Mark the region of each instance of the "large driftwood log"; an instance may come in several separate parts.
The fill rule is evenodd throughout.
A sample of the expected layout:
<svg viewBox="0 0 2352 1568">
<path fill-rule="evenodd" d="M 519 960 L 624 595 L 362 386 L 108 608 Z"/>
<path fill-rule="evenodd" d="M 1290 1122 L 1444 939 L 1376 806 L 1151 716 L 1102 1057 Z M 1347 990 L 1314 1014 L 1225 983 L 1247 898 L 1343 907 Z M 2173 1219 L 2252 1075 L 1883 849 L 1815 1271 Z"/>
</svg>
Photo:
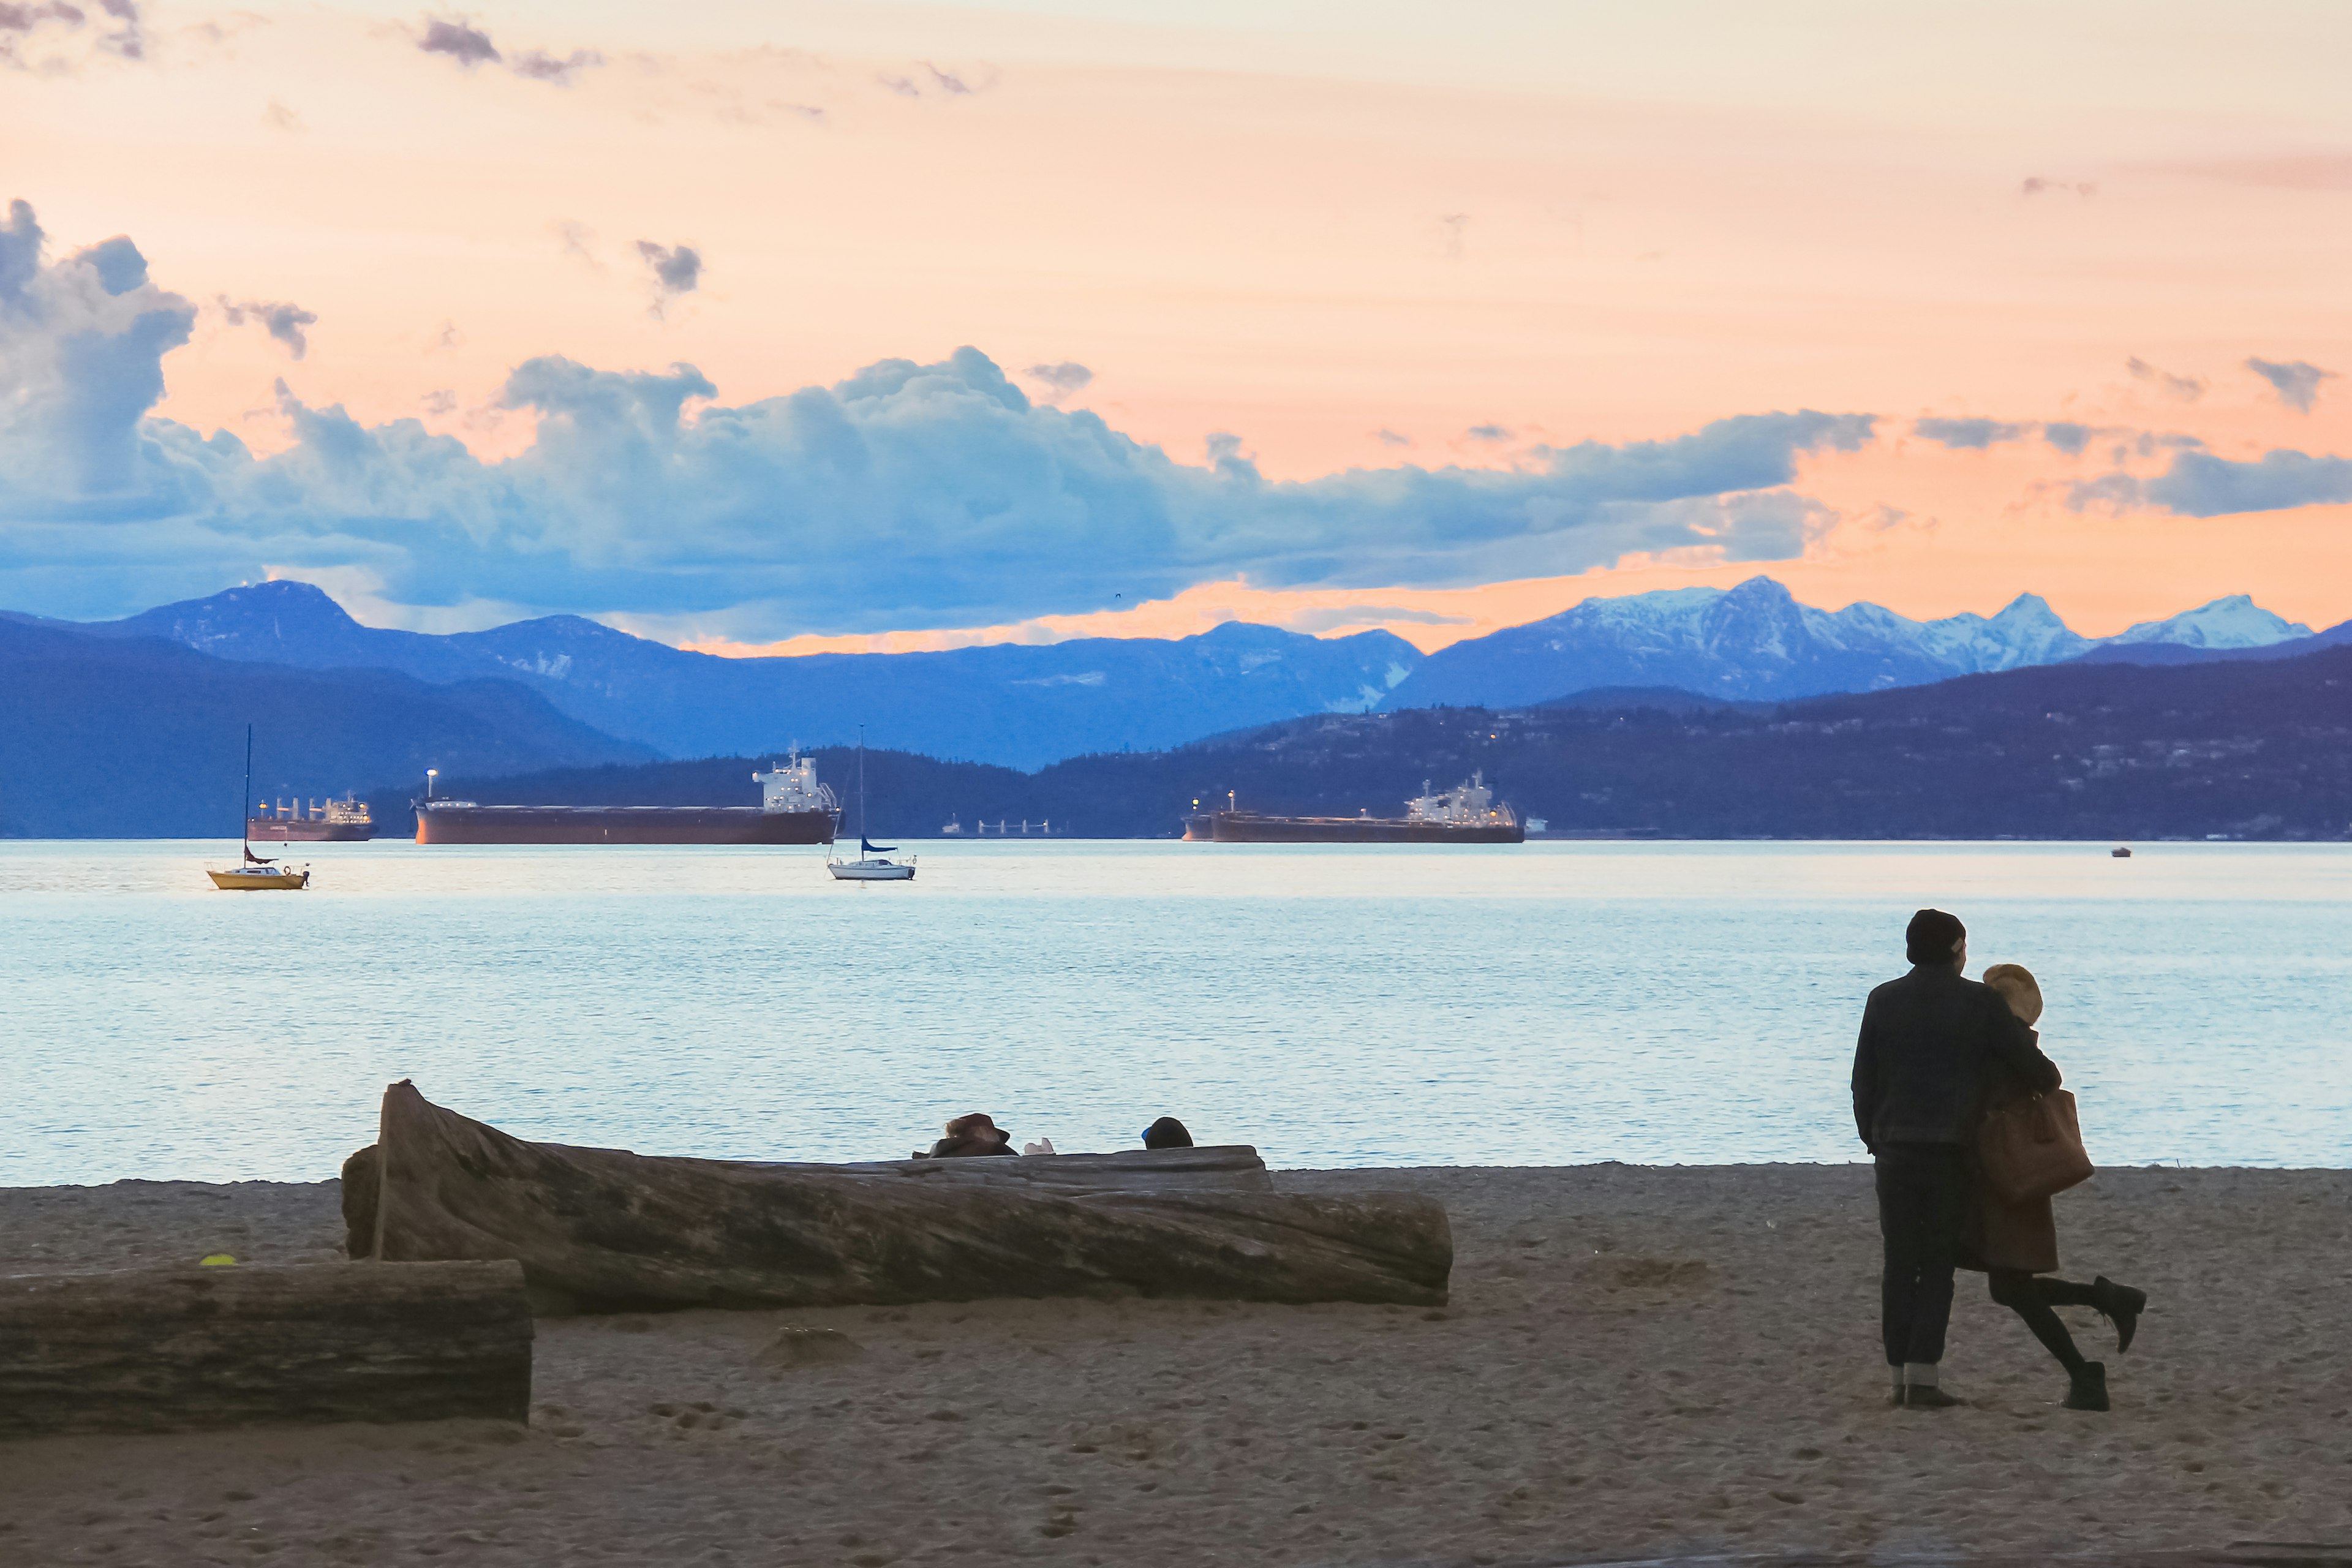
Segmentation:
<svg viewBox="0 0 2352 1568">
<path fill-rule="evenodd" d="M 466 1261 L 385 1265 L 241 1266 L 0 1278 L 0 1437 L 77 1432 L 183 1430 L 265 1423 L 388 1422 L 467 1417 L 527 1419 L 533 1332 L 521 1270 L 512 1262 Z"/>
<path fill-rule="evenodd" d="M 1344 1300 L 1443 1304 L 1453 1251 L 1444 1209 L 1428 1197 L 1393 1193 L 1345 1200 L 1181 1186 L 1136 1191 L 1064 1189 L 1007 1171 L 996 1177 L 961 1167 L 1047 1167 L 1076 1157 L 889 1163 L 887 1166 L 760 1165 L 526 1142 L 428 1102 L 405 1080 L 386 1089 L 377 1144 L 345 1165 L 345 1200 L 353 1255 L 394 1259 L 516 1258 L 543 1306 L 593 1310 L 692 1306 L 802 1306 L 1109 1294 L 1289 1301 Z M 959 1167 L 932 1173 L 899 1173 L 898 1165 Z M 1100 1156 L 1126 1163 L 1158 1156 Z"/>
</svg>

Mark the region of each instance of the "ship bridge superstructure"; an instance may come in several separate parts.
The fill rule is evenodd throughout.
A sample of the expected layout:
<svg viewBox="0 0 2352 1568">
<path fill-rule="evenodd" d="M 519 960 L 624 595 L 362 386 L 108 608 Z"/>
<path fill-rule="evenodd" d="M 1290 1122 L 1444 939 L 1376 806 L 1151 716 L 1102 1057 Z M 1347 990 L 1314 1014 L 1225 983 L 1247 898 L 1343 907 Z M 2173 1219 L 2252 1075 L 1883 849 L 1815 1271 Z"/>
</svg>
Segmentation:
<svg viewBox="0 0 2352 1568">
<path fill-rule="evenodd" d="M 824 812 L 837 820 L 840 809 L 839 802 L 830 787 L 817 781 L 814 758 L 803 757 L 794 746 L 786 759 L 768 773 L 753 772 L 752 779 L 762 786 L 761 809 L 765 814 Z"/>
<path fill-rule="evenodd" d="M 1516 826 L 1516 818 L 1509 805 L 1495 804 L 1491 791 L 1483 784 L 1483 770 L 1475 773 L 1472 779 L 1446 792 L 1434 793 L 1430 781 L 1424 780 L 1423 795 L 1407 804 L 1408 821 L 1455 827 L 1505 827 Z"/>
</svg>

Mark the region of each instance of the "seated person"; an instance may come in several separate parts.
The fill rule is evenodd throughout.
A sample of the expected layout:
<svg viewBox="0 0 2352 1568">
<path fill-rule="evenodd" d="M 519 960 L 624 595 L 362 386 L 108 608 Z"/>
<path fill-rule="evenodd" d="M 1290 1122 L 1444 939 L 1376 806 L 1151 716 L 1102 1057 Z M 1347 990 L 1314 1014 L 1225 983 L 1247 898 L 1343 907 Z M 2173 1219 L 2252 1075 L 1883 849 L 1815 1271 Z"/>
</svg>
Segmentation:
<svg viewBox="0 0 2352 1568">
<path fill-rule="evenodd" d="M 916 1157 L 940 1158 L 1002 1155 L 1017 1157 L 1010 1134 L 995 1126 L 990 1115 L 973 1112 L 950 1120 L 945 1125 L 946 1136 L 935 1142 L 929 1152 Z"/>
<path fill-rule="evenodd" d="M 1161 1116 L 1150 1125 L 1141 1135 L 1146 1150 L 1159 1150 L 1193 1147 L 1193 1141 L 1184 1124 L 1173 1117 Z"/>
</svg>

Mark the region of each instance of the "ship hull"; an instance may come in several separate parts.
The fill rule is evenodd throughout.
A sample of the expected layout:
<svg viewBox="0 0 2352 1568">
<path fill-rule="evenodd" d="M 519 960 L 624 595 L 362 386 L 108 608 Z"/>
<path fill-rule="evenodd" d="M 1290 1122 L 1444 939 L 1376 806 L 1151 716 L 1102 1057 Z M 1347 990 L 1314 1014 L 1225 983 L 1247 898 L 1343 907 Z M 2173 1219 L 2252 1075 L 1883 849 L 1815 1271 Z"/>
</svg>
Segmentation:
<svg viewBox="0 0 2352 1568">
<path fill-rule="evenodd" d="M 418 811 L 416 841 L 421 844 L 540 844 L 822 845 L 833 843 L 835 822 L 830 811 L 770 812 L 758 807 L 703 807 L 435 806 Z"/>
<path fill-rule="evenodd" d="M 304 820 L 256 817 L 247 820 L 248 841 L 279 843 L 300 842 L 353 842 L 369 840 L 373 835 L 373 826 L 368 823 L 333 823 L 321 820 Z"/>
<path fill-rule="evenodd" d="M 1246 813 L 1220 812 L 1213 818 L 1211 837 L 1218 843 L 1484 844 L 1516 844 L 1524 842 L 1524 828 L 1516 823 L 1456 826 L 1402 818 L 1276 816 Z"/>
</svg>

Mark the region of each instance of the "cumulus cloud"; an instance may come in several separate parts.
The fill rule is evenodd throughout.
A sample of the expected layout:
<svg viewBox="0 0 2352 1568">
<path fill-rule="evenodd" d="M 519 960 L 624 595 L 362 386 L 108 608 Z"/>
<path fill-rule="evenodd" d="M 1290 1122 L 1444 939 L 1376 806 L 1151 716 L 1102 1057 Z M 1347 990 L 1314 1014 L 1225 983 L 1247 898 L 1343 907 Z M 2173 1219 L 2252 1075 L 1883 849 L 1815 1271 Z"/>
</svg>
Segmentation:
<svg viewBox="0 0 2352 1568">
<path fill-rule="evenodd" d="M 2338 378 L 2338 374 L 2302 361 L 2279 363 L 2251 356 L 2244 363 L 2245 367 L 2269 383 L 2283 403 L 2306 414 L 2311 411 L 2323 381 Z"/>
<path fill-rule="evenodd" d="M 2106 432 L 2099 428 L 2071 421 L 2045 423 L 2042 428 L 2042 438 L 2049 446 L 2070 456 L 2080 456 L 2091 440 Z"/>
<path fill-rule="evenodd" d="M 1085 389 L 1094 378 L 1094 373 L 1085 364 L 1066 361 L 1058 363 L 1033 364 L 1024 373 L 1025 376 L 1049 388 L 1049 400 L 1057 402 Z"/>
<path fill-rule="evenodd" d="M 569 85 L 582 69 L 605 64 L 604 55 L 593 49 L 574 49 L 569 56 L 559 58 L 541 50 L 532 49 L 518 54 L 509 64 L 509 69 L 519 77 Z"/>
<path fill-rule="evenodd" d="M 558 56 L 539 48 L 524 50 L 509 58 L 498 47 L 487 32 L 465 20 L 427 17 L 415 47 L 421 51 L 446 56 L 468 70 L 484 64 L 502 64 L 513 76 L 569 86 L 582 69 L 605 64 L 605 56 L 594 49 L 574 49 L 567 56 Z"/>
<path fill-rule="evenodd" d="M 1914 421 L 1913 434 L 1949 448 L 1982 450 L 1993 444 L 2021 440 L 2032 432 L 2032 425 L 1969 417 L 1959 418 L 1926 417 Z"/>
<path fill-rule="evenodd" d="M 259 458 L 236 438 L 152 417 L 168 352 L 187 340 L 194 308 L 148 282 L 109 295 L 97 263 L 79 257 L 43 265 L 30 211 L 10 218 L 0 278 L 20 279 L 0 312 L 1 604 L 38 596 L 58 613 L 102 614 L 281 568 L 365 571 L 390 602 L 423 606 L 479 601 L 574 611 L 700 616 L 742 640 L 925 624 L 1001 624 L 1238 578 L 1265 587 L 1442 587 L 1583 571 L 1630 557 L 1762 561 L 1797 554 L 1831 515 L 1790 488 L 1806 454 L 1854 450 L 1873 437 L 1872 416 L 1801 411 L 1739 415 L 1667 439 L 1549 447 L 1507 469 L 1407 466 L 1269 481 L 1227 435 L 1195 466 L 1118 431 L 1096 414 L 1035 404 L 988 356 L 968 347 L 933 363 L 886 359 L 833 384 L 733 405 L 692 365 L 624 374 L 546 356 L 516 367 L 495 403 L 534 416 L 535 437 L 517 455 L 489 462 L 412 417 L 374 425 L 284 395 L 285 448 Z M 37 250 L 30 276 L 16 262 L 29 231 Z"/>
<path fill-rule="evenodd" d="M 2253 462 L 2231 461 L 2203 451 L 2180 451 L 2166 474 L 2144 482 L 2146 502 L 2178 514 L 2202 517 L 2284 510 L 2309 505 L 2352 501 L 2352 459 L 2283 449 L 2270 451 Z"/>
<path fill-rule="evenodd" d="M 2149 509 L 2201 518 L 2286 510 L 2305 506 L 2352 502 L 2352 458 L 2311 455 L 2290 449 L 2272 450 L 2254 461 L 2235 461 L 2195 448 L 2179 450 L 2166 473 L 2145 480 L 2119 471 L 2072 487 L 2069 499 L 2075 510 Z"/>
<path fill-rule="evenodd" d="M 424 52 L 446 55 L 468 68 L 488 62 L 499 62 L 503 58 L 488 34 L 462 21 L 429 18 L 416 47 Z"/>
<path fill-rule="evenodd" d="M 1384 427 L 1372 431 L 1373 438 L 1384 447 L 1398 448 L 1409 447 L 1413 444 L 1410 436 Z"/>
<path fill-rule="evenodd" d="M 1512 438 L 1513 433 L 1509 428 L 1496 423 L 1486 423 L 1469 427 L 1465 433 L 1468 439 L 1484 443 L 1496 443 L 1507 442 Z"/>
<path fill-rule="evenodd" d="M 135 246 L 126 238 L 110 239 L 53 264 L 44 265 L 46 237 L 30 205 L 17 199 L 0 228 L 0 520 L 34 511 L 71 521 L 185 507 L 193 499 L 185 474 L 143 415 L 163 395 L 162 356 L 187 341 L 197 315 L 193 303 L 155 287 Z"/>
<path fill-rule="evenodd" d="M 653 309 L 656 316 L 662 315 L 668 300 L 698 289 L 705 263 L 698 248 L 682 244 L 674 247 L 642 239 L 635 243 L 636 252 L 646 266 L 655 294 Z"/>
<path fill-rule="evenodd" d="M 2072 182 L 2052 179 L 2039 175 L 2027 177 L 2021 184 L 2021 195 L 2029 197 L 2047 193 L 2069 193 L 2086 202 L 2097 194 L 2098 186 L 2095 182 Z"/>
<path fill-rule="evenodd" d="M 2126 371 L 2137 380 L 2151 384 L 2167 395 L 2182 401 L 2194 402 L 2202 396 L 2209 384 L 2202 376 L 2173 374 L 2134 356 L 2126 360 Z"/>
<path fill-rule="evenodd" d="M 88 58 L 90 50 L 134 62 L 145 59 L 144 20 L 135 0 L 96 0 L 99 11 L 117 24 L 110 29 L 81 5 L 67 0 L 0 0 L 0 66 L 47 72 L 70 71 Z M 41 47 L 49 43 L 65 44 L 64 53 Z"/>
<path fill-rule="evenodd" d="M 244 325 L 249 319 L 263 326 L 270 337 L 287 347 L 292 358 L 299 362 L 306 357 L 308 349 L 307 329 L 318 323 L 319 316 L 290 302 L 233 301 L 222 295 L 216 302 L 231 326 Z"/>
<path fill-rule="evenodd" d="M 141 287 L 148 281 L 147 261 L 130 237 L 119 235 L 78 252 L 75 258 L 89 266 L 98 275 L 101 286 L 108 294 L 118 296 Z"/>
</svg>

